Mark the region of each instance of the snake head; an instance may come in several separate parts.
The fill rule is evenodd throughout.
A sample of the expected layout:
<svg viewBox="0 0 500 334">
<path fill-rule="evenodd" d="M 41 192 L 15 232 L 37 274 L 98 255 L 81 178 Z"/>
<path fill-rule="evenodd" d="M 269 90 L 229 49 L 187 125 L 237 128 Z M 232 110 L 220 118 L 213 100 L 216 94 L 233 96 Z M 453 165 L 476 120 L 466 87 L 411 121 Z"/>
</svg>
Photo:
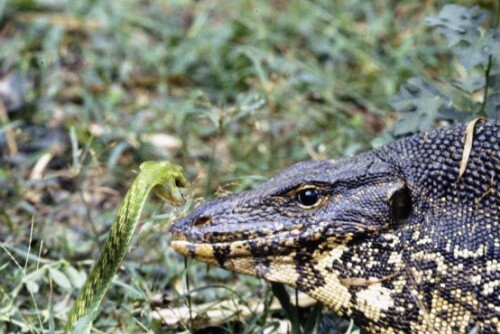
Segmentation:
<svg viewBox="0 0 500 334">
<path fill-rule="evenodd" d="M 183 198 L 179 188 L 184 188 L 188 187 L 188 183 L 184 175 L 183 169 L 181 166 L 175 165 L 165 161 L 161 162 L 151 161 L 141 163 L 140 168 L 141 172 L 145 172 L 144 174 L 153 179 L 155 184 L 153 190 L 157 196 L 171 203 L 176 204 L 182 204 Z"/>
</svg>

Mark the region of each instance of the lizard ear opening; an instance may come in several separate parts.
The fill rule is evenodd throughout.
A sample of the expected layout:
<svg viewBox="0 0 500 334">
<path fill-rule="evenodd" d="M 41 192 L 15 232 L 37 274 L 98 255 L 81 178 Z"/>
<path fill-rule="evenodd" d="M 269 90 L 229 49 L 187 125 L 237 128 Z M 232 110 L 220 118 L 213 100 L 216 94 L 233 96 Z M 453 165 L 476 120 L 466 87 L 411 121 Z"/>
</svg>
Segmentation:
<svg viewBox="0 0 500 334">
<path fill-rule="evenodd" d="M 390 199 L 389 204 L 390 204 L 392 217 L 396 222 L 401 223 L 407 220 L 411 213 L 412 209 L 412 202 L 410 193 L 408 188 L 404 187 L 394 192 Z"/>
</svg>

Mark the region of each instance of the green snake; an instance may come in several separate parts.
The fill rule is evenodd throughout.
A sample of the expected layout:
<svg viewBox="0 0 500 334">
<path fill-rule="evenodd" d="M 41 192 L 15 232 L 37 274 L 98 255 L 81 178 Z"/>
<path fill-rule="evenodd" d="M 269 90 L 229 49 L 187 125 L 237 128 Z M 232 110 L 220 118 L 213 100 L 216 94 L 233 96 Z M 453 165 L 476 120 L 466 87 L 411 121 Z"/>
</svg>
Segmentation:
<svg viewBox="0 0 500 334">
<path fill-rule="evenodd" d="M 149 161 L 141 164 L 139 174 L 128 191 L 118 211 L 106 241 L 97 261 L 88 278 L 84 284 L 69 314 L 64 333 L 89 333 L 93 322 L 97 315 L 103 297 L 119 267 L 126 252 L 149 193 L 153 189 L 157 195 L 170 202 L 177 203 L 181 201 L 182 197 L 178 188 L 187 186 L 187 182 L 184 176 L 182 167 L 165 162 L 157 162 Z"/>
</svg>

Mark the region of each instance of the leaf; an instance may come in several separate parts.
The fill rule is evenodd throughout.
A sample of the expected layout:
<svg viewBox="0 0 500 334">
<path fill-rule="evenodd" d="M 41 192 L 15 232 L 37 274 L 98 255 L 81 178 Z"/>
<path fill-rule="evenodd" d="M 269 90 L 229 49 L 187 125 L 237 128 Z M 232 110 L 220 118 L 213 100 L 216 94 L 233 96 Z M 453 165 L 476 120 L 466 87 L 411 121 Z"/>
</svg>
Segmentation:
<svg viewBox="0 0 500 334">
<path fill-rule="evenodd" d="M 35 294 L 38 293 L 39 289 L 39 284 L 37 282 L 30 280 L 25 283 L 26 285 L 27 290 L 31 293 Z"/>
<path fill-rule="evenodd" d="M 59 270 L 54 268 L 50 268 L 49 271 L 51 277 L 55 284 L 67 291 L 71 291 L 72 290 L 72 286 L 70 281 L 64 273 Z"/>
<path fill-rule="evenodd" d="M 466 92 L 470 94 L 477 92 L 483 89 L 485 85 L 485 79 L 484 74 L 473 73 L 468 76 L 463 78 L 455 79 L 451 81 L 451 84 L 461 90 Z"/>
<path fill-rule="evenodd" d="M 43 278 L 46 274 L 45 270 L 43 269 L 39 269 L 23 277 L 23 281 L 28 291 L 35 294 L 38 293 L 40 286 L 38 283 L 39 280 L 43 279 Z"/>
<path fill-rule="evenodd" d="M 307 320 L 304 326 L 304 333 L 313 333 L 314 328 L 316 328 L 317 324 L 320 319 L 322 313 L 323 307 L 322 303 L 317 303 L 313 308 L 310 315 Z"/>
<path fill-rule="evenodd" d="M 359 329 L 352 322 L 332 313 L 324 313 L 322 317 L 321 321 L 318 325 L 318 333 L 324 334 L 328 333 L 329 334 L 350 334 Z"/>
<path fill-rule="evenodd" d="M 266 105 L 267 101 L 265 95 L 259 92 L 253 92 L 249 92 L 238 96 L 236 106 L 238 109 L 238 113 L 232 119 L 232 123 L 245 117 L 249 114 L 254 111 L 262 108 Z"/>
<path fill-rule="evenodd" d="M 110 170 L 114 169 L 118 164 L 119 160 L 127 149 L 128 149 L 132 146 L 127 142 L 125 141 L 121 141 L 116 145 L 115 145 L 113 149 L 112 149 L 107 162 L 107 168 Z"/>
<path fill-rule="evenodd" d="M 456 46 L 453 50 L 459 58 L 460 62 L 465 68 L 469 70 L 480 64 L 487 64 L 489 55 L 485 55 L 482 51 L 481 45 L 479 44 L 480 38 L 478 32 L 477 36 L 470 36 L 466 39 L 459 41 Z M 473 34 L 473 32 L 469 31 L 468 35 Z"/>
<path fill-rule="evenodd" d="M 470 35 L 479 31 L 478 27 L 482 25 L 485 19 L 487 14 L 477 6 L 475 6 L 469 9 L 458 5 L 449 4 L 444 6 L 440 12 L 439 12 L 437 17 L 429 17 L 425 19 L 428 25 L 432 27 L 437 27 L 437 31 L 445 35 L 448 40 L 450 46 L 457 44 L 459 42 L 465 38 L 470 38 Z"/>
<path fill-rule="evenodd" d="M 488 29 L 485 35 L 485 48 L 484 52 L 486 52 L 490 55 L 497 58 L 500 53 L 500 29 Z"/>
<path fill-rule="evenodd" d="M 492 94 L 487 98 L 485 112 L 487 117 L 489 118 L 496 119 L 500 119 L 500 93 L 495 93 L 493 94 Z"/>
<path fill-rule="evenodd" d="M 64 272 L 69 280 L 73 286 L 79 289 L 82 287 L 87 277 L 86 273 L 83 271 L 78 271 L 73 267 L 68 265 L 64 267 Z"/>
<path fill-rule="evenodd" d="M 468 162 L 469 158 L 472 148 L 473 141 L 474 131 L 475 126 L 478 121 L 484 121 L 485 119 L 480 117 L 471 121 L 467 126 L 464 135 L 464 148 L 462 157 L 460 167 L 458 178 L 459 179 L 462 177 L 465 172 Z"/>
<path fill-rule="evenodd" d="M 300 325 L 298 319 L 298 311 L 296 306 L 291 303 L 289 294 L 286 290 L 284 285 L 281 283 L 271 282 L 272 293 L 276 296 L 287 315 L 287 316 L 291 323 L 292 327 L 292 333 L 297 334 L 301 332 Z"/>
<path fill-rule="evenodd" d="M 455 46 L 453 50 L 459 58 L 461 64 L 467 69 L 471 69 L 480 64 L 484 65 L 488 63 L 489 57 L 500 54 L 500 31 L 497 29 L 482 30 L 480 29 L 486 17 L 486 12 L 480 9 L 476 6 L 469 9 L 456 5 L 447 5 L 439 12 L 438 17 L 430 17 L 425 19 L 428 25 L 433 27 L 437 27 L 437 31 L 441 33 L 447 38 L 449 47 Z"/>
<path fill-rule="evenodd" d="M 466 35 L 469 37 L 460 41 L 454 49 L 455 52 L 459 58 L 462 65 L 467 69 L 471 69 L 478 65 L 483 65 L 487 64 L 490 56 L 495 56 L 500 54 L 500 37 L 499 39 L 500 32 L 496 29 L 489 29 L 483 34 L 469 32 L 471 33 Z"/>
<path fill-rule="evenodd" d="M 415 132 L 428 130 L 436 120 L 452 118 L 460 113 L 452 107 L 452 100 L 441 93 L 437 87 L 420 78 L 413 77 L 405 84 L 401 88 L 394 98 L 390 102 L 390 106 L 401 113 L 401 117 L 395 129 L 395 135 L 401 135 Z"/>
</svg>

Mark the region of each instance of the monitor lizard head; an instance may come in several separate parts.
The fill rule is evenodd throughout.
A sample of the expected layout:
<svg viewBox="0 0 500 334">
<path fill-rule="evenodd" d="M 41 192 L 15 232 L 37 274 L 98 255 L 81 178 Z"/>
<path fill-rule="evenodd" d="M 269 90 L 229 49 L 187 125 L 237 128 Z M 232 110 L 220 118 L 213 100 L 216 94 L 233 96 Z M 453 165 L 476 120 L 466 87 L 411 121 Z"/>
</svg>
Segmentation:
<svg viewBox="0 0 500 334">
<path fill-rule="evenodd" d="M 405 138 L 361 155 L 334 161 L 312 161 L 296 164 L 254 190 L 208 202 L 198 207 L 191 215 L 178 221 L 171 229 L 173 236 L 172 247 L 180 253 L 234 271 L 288 284 L 312 296 L 330 308 L 355 320 L 357 324 L 369 331 L 379 333 L 500 333 L 500 220 L 500 142 L 500 123 L 496 121 L 477 121 L 443 128 Z"/>
<path fill-rule="evenodd" d="M 171 229 L 173 237 L 172 246 L 179 253 L 232 271 L 262 277 L 268 280 L 285 283 L 311 295 L 336 311 L 349 315 L 359 313 L 365 318 L 380 318 L 380 310 L 394 305 L 389 289 L 382 287 L 381 282 L 393 280 L 401 269 L 401 244 L 392 232 L 410 216 L 412 211 L 411 195 L 404 181 L 398 177 L 393 166 L 381 160 L 372 151 L 358 156 L 339 160 L 309 161 L 296 164 L 255 189 L 202 204 L 188 216 L 176 222 Z M 361 301 L 369 306 L 357 308 Z M 373 284 L 378 284 L 377 289 L 370 290 Z M 377 304 L 374 309 L 369 304 Z"/>
</svg>

